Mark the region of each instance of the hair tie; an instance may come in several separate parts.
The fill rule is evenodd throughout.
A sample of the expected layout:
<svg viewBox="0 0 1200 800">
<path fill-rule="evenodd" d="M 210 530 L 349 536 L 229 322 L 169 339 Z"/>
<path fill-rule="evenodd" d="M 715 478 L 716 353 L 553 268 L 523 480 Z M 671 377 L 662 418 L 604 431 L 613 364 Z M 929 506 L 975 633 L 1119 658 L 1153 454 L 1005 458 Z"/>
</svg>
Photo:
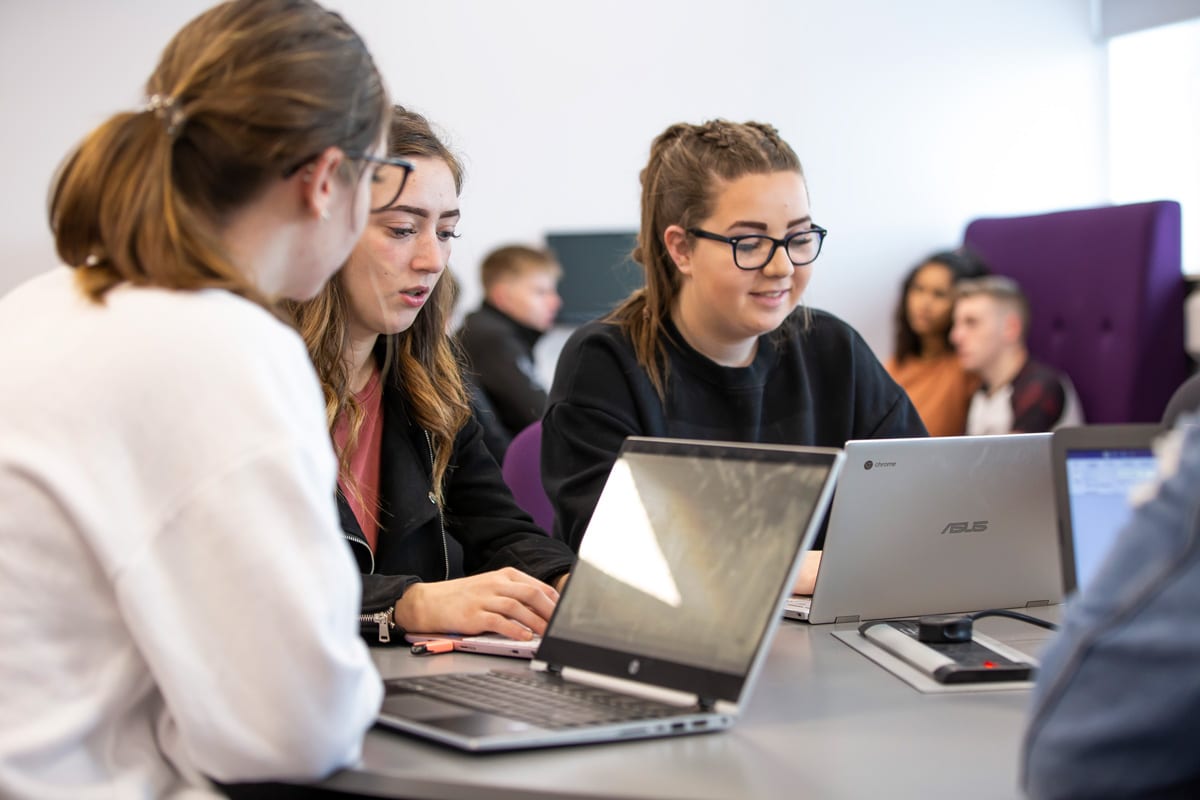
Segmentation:
<svg viewBox="0 0 1200 800">
<path fill-rule="evenodd" d="M 175 97 L 156 94 L 150 96 L 142 111 L 153 113 L 164 125 L 167 135 L 173 139 L 178 135 L 187 118 L 183 110 L 179 105 Z"/>
</svg>

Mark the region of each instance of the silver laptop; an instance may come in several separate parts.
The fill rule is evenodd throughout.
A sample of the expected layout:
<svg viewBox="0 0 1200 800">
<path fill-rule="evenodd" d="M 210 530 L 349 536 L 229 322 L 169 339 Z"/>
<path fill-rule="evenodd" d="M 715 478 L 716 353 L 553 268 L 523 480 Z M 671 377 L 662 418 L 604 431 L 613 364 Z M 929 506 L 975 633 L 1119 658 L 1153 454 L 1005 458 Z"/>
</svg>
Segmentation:
<svg viewBox="0 0 1200 800">
<path fill-rule="evenodd" d="M 1063 596 L 1052 478 L 1049 433 L 991 436 L 849 441 L 845 449 L 846 461 L 832 505 L 823 556 L 812 597 L 791 597 L 785 609 L 785 617 L 823 623 L 1042 605 L 1060 602 Z"/>
<path fill-rule="evenodd" d="M 814 539 L 844 455 L 838 450 L 640 438 L 625 441 L 608 477 L 584 537 L 579 558 L 529 669 L 431 675 L 387 681 L 380 724 L 468 750 L 515 749 L 705 732 L 729 727 L 749 695 L 774 633 L 802 553 Z"/>
<path fill-rule="evenodd" d="M 1065 593 L 1070 594 L 1085 587 L 1099 568 L 1121 529 L 1132 515 L 1131 494 L 1135 489 L 1152 481 L 1156 475 L 1157 463 L 1152 448 L 1154 440 L 1163 430 L 1158 424 L 1140 425 L 1097 425 L 1059 429 L 1053 433 L 1052 447 L 1054 478 L 1058 510 L 1063 582 Z"/>
</svg>

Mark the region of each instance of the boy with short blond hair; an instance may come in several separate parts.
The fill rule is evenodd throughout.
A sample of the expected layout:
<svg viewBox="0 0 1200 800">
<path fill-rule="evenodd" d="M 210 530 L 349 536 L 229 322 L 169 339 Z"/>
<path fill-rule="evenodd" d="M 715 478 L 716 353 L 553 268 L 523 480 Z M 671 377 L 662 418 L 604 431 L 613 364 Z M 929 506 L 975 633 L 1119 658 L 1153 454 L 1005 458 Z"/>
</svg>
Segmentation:
<svg viewBox="0 0 1200 800">
<path fill-rule="evenodd" d="M 993 275 L 957 283 L 951 339 L 964 369 L 980 378 L 983 384 L 973 397 L 968 413 L 966 434 L 971 435 L 1050 431 L 1059 427 L 1082 424 L 1083 420 L 1077 397 L 1068 378 L 1056 370 L 1031 358 L 1026 346 L 1026 333 L 1030 319 L 1029 303 L 1019 285 L 1008 277 Z"/>
<path fill-rule="evenodd" d="M 459 336 L 463 350 L 469 361 L 469 369 L 478 385 L 488 396 L 502 425 L 513 435 L 542 417 L 546 402 L 546 391 L 536 373 L 533 350 L 540 337 L 552 327 L 561 303 L 556 287 L 562 270 L 550 252 L 522 245 L 510 245 L 491 251 L 480 265 L 485 297 L 480 309 L 467 316 Z M 495 454 L 499 462 L 503 453 Z"/>
</svg>

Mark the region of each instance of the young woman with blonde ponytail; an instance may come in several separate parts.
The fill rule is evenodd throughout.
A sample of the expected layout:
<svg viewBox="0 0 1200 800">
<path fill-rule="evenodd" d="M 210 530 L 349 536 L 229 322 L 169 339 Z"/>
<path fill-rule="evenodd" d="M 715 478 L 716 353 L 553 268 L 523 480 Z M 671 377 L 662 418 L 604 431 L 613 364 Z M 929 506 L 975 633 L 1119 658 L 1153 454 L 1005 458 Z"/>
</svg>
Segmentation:
<svg viewBox="0 0 1200 800">
<path fill-rule="evenodd" d="M 714 120 L 700 125 L 674 124 L 656 138 L 642 175 L 642 220 L 634 260 L 643 266 L 646 282 L 606 319 L 583 326 L 573 334 L 561 354 L 543 423 L 542 475 L 555 509 L 558 534 L 577 549 L 601 488 L 624 437 L 634 435 L 841 447 L 850 438 L 925 435 L 925 429 L 903 390 L 892 381 L 857 332 L 833 315 L 799 304 L 827 232 L 813 220 L 804 172 L 794 152 L 771 125 Z M 796 589 L 810 589 L 820 559 L 818 554 L 806 561 Z"/>
<path fill-rule="evenodd" d="M 337 464 L 326 431 L 320 390 L 301 338 L 284 320 L 280 300 L 311 298 L 342 263 L 365 227 L 372 186 L 406 171 L 381 159 L 389 99 L 363 41 L 340 17 L 307 0 L 235 0 L 202 13 L 171 39 L 146 87 L 146 105 L 103 122 L 68 157 L 51 187 L 50 222 L 62 264 L 0 299 L 0 656 L 0 797 L 205 797 L 216 781 L 312 780 L 355 760 L 381 701 L 381 682 L 353 622 L 361 590 L 331 502 Z"/>
<path fill-rule="evenodd" d="M 444 277 L 460 217 L 461 165 L 421 115 L 396 107 L 391 119 L 387 153 L 411 161 L 416 169 L 401 193 L 393 180 L 375 186 L 368 228 L 344 267 L 320 296 L 293 309 L 321 379 L 329 422 L 341 462 L 338 498 L 343 528 L 358 561 L 363 581 L 362 632 L 371 642 L 401 641 L 405 632 L 497 633 L 524 640 L 543 632 L 575 556 L 564 543 L 551 539 L 516 505 L 483 441 L 481 424 L 472 416 L 458 363 L 445 330 L 453 302 L 452 282 Z"/>
</svg>

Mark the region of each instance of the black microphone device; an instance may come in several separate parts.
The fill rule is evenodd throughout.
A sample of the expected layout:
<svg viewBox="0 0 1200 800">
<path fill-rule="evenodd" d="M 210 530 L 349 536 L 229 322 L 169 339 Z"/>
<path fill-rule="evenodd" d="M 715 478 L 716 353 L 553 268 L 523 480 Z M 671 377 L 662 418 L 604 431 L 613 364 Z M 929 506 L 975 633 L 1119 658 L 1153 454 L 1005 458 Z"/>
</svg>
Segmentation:
<svg viewBox="0 0 1200 800">
<path fill-rule="evenodd" d="M 978 682 L 1024 681 L 1032 679 L 1035 672 L 1035 664 L 1013 659 L 972 638 L 968 624 L 965 632 L 967 639 L 955 639 L 963 633 L 961 629 L 952 632 L 941 641 L 922 641 L 921 638 L 931 638 L 927 622 L 924 631 L 919 620 L 888 620 L 863 623 L 858 632 L 877 646 L 900 659 L 940 683 L 951 684 Z"/>
</svg>

